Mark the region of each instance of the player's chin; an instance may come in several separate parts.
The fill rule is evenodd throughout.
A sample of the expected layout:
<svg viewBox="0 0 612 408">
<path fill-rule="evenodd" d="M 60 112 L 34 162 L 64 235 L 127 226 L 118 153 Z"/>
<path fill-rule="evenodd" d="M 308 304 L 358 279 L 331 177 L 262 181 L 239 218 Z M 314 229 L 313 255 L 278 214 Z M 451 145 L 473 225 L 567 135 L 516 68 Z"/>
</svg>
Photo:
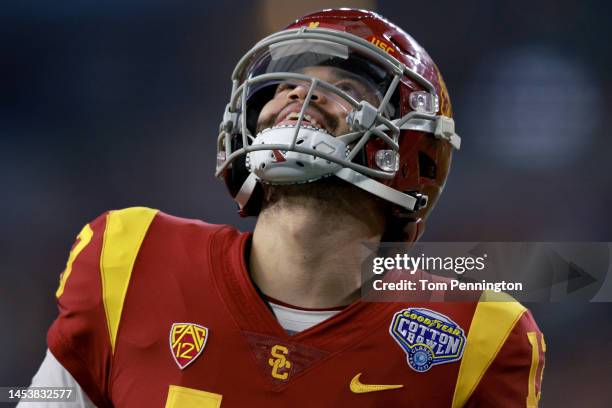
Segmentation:
<svg viewBox="0 0 612 408">
<path fill-rule="evenodd" d="M 334 176 L 330 176 L 312 182 L 289 185 L 264 185 L 265 207 L 278 204 L 307 207 L 311 209 L 323 210 L 337 212 L 342 212 L 359 216 L 360 211 L 370 210 L 379 206 L 379 201 L 372 195 Z"/>
<path fill-rule="evenodd" d="M 343 195 L 339 193 L 346 193 L 356 188 L 352 185 L 334 176 L 329 176 L 317 180 L 304 183 L 294 184 L 273 185 L 269 184 L 264 184 L 264 189 L 267 197 L 279 199 L 286 198 L 296 198 L 300 197 L 306 200 L 323 200 L 334 201 Z"/>
</svg>

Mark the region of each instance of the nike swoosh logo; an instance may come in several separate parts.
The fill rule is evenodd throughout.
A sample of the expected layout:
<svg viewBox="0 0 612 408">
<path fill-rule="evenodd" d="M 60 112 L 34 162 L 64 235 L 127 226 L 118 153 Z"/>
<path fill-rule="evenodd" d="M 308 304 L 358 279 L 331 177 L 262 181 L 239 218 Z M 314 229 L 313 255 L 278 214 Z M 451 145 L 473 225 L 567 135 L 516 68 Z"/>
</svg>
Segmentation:
<svg viewBox="0 0 612 408">
<path fill-rule="evenodd" d="M 360 382 L 360 377 L 363 373 L 359 373 L 351 380 L 350 385 L 350 390 L 354 393 L 364 393 L 382 391 L 401 388 L 404 386 L 402 385 L 395 385 L 373 384 L 364 384 Z"/>
</svg>

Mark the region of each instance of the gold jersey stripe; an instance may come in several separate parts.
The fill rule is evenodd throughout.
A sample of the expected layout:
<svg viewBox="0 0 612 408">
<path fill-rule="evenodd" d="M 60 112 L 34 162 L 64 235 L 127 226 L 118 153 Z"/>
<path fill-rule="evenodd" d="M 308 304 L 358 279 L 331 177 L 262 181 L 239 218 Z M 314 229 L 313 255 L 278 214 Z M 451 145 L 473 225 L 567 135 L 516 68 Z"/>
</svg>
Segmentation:
<svg viewBox="0 0 612 408">
<path fill-rule="evenodd" d="M 112 352 L 114 353 L 117 334 L 125 298 L 136 258 L 147 231 L 158 210 L 142 207 L 135 207 L 116 211 L 110 211 L 107 217 L 100 263 L 103 301 L 106 315 Z"/>
<path fill-rule="evenodd" d="M 165 408 L 219 408 L 222 400 L 222 395 L 210 392 L 174 385 L 170 385 L 166 402 Z"/>
<path fill-rule="evenodd" d="M 462 358 L 452 403 L 452 408 L 458 408 L 464 406 L 481 380 L 484 374 L 500 350 L 518 320 L 527 309 L 508 295 L 503 293 L 496 293 L 484 291 L 476 308 L 468 334 L 465 351 Z"/>
</svg>

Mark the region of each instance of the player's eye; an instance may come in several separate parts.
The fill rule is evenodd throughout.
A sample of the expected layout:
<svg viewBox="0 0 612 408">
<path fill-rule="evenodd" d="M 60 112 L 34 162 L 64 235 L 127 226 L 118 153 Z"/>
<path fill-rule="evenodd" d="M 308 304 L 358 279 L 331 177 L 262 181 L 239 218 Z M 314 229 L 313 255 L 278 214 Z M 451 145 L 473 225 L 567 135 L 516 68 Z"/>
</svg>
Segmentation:
<svg viewBox="0 0 612 408">
<path fill-rule="evenodd" d="M 364 93 L 359 85 L 351 81 L 341 81 L 333 85 L 345 92 L 349 95 L 355 99 L 359 101 L 364 98 Z"/>
</svg>

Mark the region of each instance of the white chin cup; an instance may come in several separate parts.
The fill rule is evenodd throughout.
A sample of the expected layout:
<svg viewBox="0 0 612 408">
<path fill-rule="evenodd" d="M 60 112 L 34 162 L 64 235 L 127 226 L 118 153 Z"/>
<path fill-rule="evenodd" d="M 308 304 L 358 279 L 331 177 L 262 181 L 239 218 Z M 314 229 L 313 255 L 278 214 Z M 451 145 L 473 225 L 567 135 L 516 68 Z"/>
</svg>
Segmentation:
<svg viewBox="0 0 612 408">
<path fill-rule="evenodd" d="M 264 145 L 274 145 L 281 148 L 250 151 L 246 157 L 246 163 L 249 170 L 259 178 L 262 182 L 272 184 L 288 184 L 310 182 L 332 174 L 339 170 L 342 166 L 326 159 L 312 155 L 318 152 L 332 156 L 338 159 L 346 159 L 348 152 L 346 144 L 333 136 L 317 129 L 306 126 L 300 126 L 296 141 L 295 148 L 299 150 L 313 150 L 313 154 L 305 153 L 289 150 L 295 136 L 296 126 L 283 126 L 275 128 L 265 129 L 257 135 L 251 146 L 256 147 Z"/>
</svg>

